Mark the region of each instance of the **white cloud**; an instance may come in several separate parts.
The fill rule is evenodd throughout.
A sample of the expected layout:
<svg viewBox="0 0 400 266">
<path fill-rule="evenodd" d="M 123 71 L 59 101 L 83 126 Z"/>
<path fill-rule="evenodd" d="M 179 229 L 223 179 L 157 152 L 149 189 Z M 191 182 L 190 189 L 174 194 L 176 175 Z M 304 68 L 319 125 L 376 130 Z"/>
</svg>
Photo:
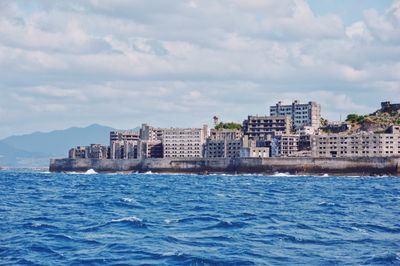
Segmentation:
<svg viewBox="0 0 400 266">
<path fill-rule="evenodd" d="M 1 1 L 0 6 L 0 109 L 13 111 L 13 118 L 0 127 L 0 135 L 10 134 L 12 127 L 16 131 L 47 129 L 57 126 L 81 125 L 102 122 L 117 127 L 133 127 L 145 121 L 163 126 L 173 125 L 190 126 L 206 123 L 215 114 L 230 120 L 241 121 L 248 114 L 267 113 L 267 106 L 281 99 L 316 100 L 322 102 L 324 116 L 335 118 L 346 112 L 369 112 L 378 107 L 380 100 L 395 99 L 400 93 L 398 86 L 400 82 L 400 2 L 396 1 L 383 13 L 367 9 L 363 20 L 346 26 L 338 15 L 323 16 L 313 13 L 306 0 L 216 0 L 191 0 L 173 1 L 155 0 L 79 1 L 75 0 L 59 2 L 44 0 L 27 3 L 22 1 Z M 21 126 L 20 120 L 27 121 Z"/>
</svg>

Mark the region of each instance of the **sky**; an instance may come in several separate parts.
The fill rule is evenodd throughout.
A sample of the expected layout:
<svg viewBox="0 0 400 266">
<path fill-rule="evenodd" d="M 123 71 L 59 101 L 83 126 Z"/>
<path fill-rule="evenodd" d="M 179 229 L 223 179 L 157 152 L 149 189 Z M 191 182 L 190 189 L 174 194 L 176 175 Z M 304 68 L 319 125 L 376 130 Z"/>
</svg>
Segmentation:
<svg viewBox="0 0 400 266">
<path fill-rule="evenodd" d="M 221 120 L 241 122 L 249 115 L 269 115 L 269 106 L 279 101 L 289 103 L 294 100 L 319 102 L 322 106 L 322 116 L 331 120 L 339 120 L 350 113 L 368 114 L 379 108 L 381 101 L 400 102 L 400 0 L 170 0 L 104 0 L 35 1 L 1 0 L 0 5 L 0 138 L 11 135 L 81 126 L 97 123 L 117 128 L 133 128 L 145 123 L 161 127 L 199 127 L 205 123 L 212 125 L 212 116 L 217 115 Z"/>
</svg>

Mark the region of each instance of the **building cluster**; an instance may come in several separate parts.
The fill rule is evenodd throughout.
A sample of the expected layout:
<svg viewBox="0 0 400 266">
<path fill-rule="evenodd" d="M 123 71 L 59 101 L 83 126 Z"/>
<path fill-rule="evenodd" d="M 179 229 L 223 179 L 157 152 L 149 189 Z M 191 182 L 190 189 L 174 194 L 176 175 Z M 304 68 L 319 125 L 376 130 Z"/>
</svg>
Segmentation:
<svg viewBox="0 0 400 266">
<path fill-rule="evenodd" d="M 118 159 L 173 158 L 257 158 L 280 157 L 342 157 L 385 156 L 400 155 L 400 126 L 391 125 L 384 133 L 365 132 L 349 133 L 350 125 L 344 122 L 330 123 L 321 125 L 321 106 L 315 102 L 310 102 L 303 104 L 295 100 L 291 105 L 284 105 L 280 102 L 270 107 L 268 116 L 249 116 L 243 122 L 240 129 L 208 129 L 207 124 L 199 128 L 156 128 L 144 123 L 138 132 L 130 131 L 120 131 L 110 132 L 110 145 L 93 144 L 89 146 L 79 146 L 69 151 L 69 158 Z M 400 105 L 384 102 L 381 110 L 396 110 Z"/>
</svg>

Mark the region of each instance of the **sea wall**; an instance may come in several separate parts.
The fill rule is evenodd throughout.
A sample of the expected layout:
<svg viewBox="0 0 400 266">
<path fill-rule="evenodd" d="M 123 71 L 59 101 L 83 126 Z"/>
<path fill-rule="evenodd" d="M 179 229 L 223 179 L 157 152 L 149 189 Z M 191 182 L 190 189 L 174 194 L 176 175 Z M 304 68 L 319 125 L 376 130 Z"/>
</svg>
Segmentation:
<svg viewBox="0 0 400 266">
<path fill-rule="evenodd" d="M 400 176 L 400 157 L 356 157 L 352 158 L 247 158 L 227 159 L 223 158 L 219 159 L 160 159 L 126 160 L 90 159 L 51 159 L 50 164 L 50 171 L 55 172 L 84 172 L 90 169 L 100 172 L 148 172 L 148 171 L 160 173 L 195 173 L 199 174 L 216 173 L 245 173 L 272 174 L 278 172 L 296 174 L 313 174 L 320 175 L 324 174 L 341 175 L 395 175 Z"/>
</svg>

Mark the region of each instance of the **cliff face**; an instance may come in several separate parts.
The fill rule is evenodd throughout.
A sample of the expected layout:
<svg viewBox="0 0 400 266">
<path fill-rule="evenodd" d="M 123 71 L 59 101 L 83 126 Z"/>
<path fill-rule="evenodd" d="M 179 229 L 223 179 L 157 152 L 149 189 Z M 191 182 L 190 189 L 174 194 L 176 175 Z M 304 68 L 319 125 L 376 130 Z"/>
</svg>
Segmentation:
<svg viewBox="0 0 400 266">
<path fill-rule="evenodd" d="M 50 171 L 55 172 L 84 172 L 90 169 L 100 172 L 149 172 L 147 171 L 162 173 L 194 173 L 198 174 L 213 173 L 244 173 L 273 174 L 278 172 L 296 174 L 314 174 L 321 175 L 325 174 L 342 175 L 396 175 L 400 176 L 400 157 L 364 157 L 362 158 L 255 158 L 221 159 L 186 159 L 181 160 L 177 159 L 116 160 L 82 159 L 59 159 L 51 160 L 50 167 Z"/>
</svg>

